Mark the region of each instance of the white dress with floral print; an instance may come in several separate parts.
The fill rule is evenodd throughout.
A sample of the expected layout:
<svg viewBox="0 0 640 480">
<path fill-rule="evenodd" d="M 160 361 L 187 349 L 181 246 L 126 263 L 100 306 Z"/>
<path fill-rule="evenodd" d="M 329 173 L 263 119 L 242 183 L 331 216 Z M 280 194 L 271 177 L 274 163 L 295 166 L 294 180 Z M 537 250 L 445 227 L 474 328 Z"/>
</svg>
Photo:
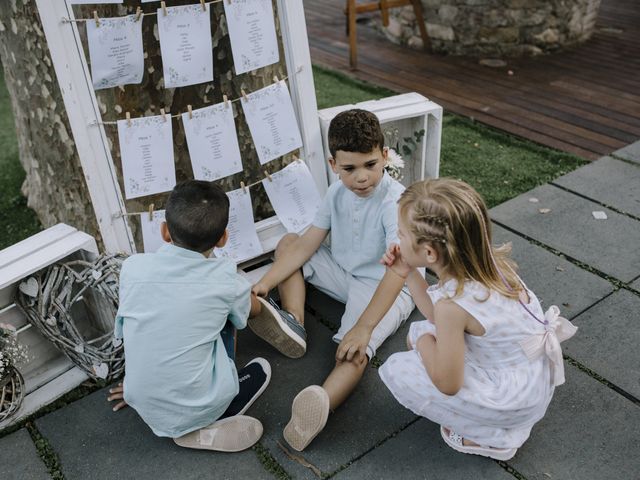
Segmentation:
<svg viewBox="0 0 640 480">
<path fill-rule="evenodd" d="M 413 322 L 409 332 L 409 341 L 414 349 L 394 354 L 378 369 L 382 380 L 401 404 L 415 413 L 453 430 L 464 437 L 481 445 L 499 448 L 519 448 L 529 436 L 532 426 L 544 416 L 554 391 L 549 357 L 542 355 L 531 361 L 519 343 L 523 340 L 545 332 L 545 327 L 530 316 L 519 303 L 492 291 L 487 299 L 487 289 L 477 282 L 466 282 L 462 296 L 453 298 L 457 281 L 452 280 L 442 285 L 434 285 L 427 290 L 434 304 L 443 298 L 450 298 L 482 324 L 485 330 L 484 336 L 465 335 L 465 361 L 463 386 L 455 396 L 448 396 L 440 392 L 433 384 L 415 348 L 417 339 L 424 334 L 435 334 L 435 326 L 428 321 Z M 538 300 L 532 292 L 528 291 L 530 299 L 528 307 L 535 316 L 544 320 L 544 314 Z"/>
</svg>

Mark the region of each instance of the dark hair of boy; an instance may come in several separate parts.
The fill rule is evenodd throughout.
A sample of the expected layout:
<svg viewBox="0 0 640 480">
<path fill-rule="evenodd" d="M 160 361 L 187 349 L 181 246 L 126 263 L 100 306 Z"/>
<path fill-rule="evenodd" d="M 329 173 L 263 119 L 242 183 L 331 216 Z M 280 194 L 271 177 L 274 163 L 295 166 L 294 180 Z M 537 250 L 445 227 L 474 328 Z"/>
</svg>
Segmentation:
<svg viewBox="0 0 640 480">
<path fill-rule="evenodd" d="M 175 186 L 168 199 L 165 209 L 165 218 L 172 242 L 177 246 L 202 253 L 213 248 L 223 235 L 228 223 L 229 213 L 229 199 L 223 190 L 212 182 L 196 180 L 188 180 Z"/>
<path fill-rule="evenodd" d="M 335 158 L 337 151 L 341 150 L 346 152 L 369 153 L 378 148 L 382 149 L 384 145 L 384 137 L 378 119 L 375 114 L 365 110 L 359 109 L 352 109 L 340 113 L 334 117 L 330 124 L 328 132 L 328 137 L 329 149 L 332 157 Z"/>
</svg>

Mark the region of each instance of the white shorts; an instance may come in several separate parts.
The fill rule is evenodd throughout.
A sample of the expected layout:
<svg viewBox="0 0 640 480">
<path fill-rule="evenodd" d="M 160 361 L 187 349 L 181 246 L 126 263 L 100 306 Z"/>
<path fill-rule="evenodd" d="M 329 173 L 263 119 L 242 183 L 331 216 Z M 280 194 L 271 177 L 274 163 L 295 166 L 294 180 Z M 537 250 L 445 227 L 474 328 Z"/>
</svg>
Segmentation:
<svg viewBox="0 0 640 480">
<path fill-rule="evenodd" d="M 317 251 L 303 266 L 303 275 L 306 280 L 324 293 L 338 301 L 346 304 L 339 331 L 332 337 L 337 344 L 341 341 L 346 333 L 354 326 L 369 303 L 380 282 L 376 280 L 353 276 L 337 264 L 328 247 L 322 244 Z M 370 360 L 375 354 L 378 347 L 402 325 L 414 308 L 414 304 L 410 295 L 403 290 L 372 333 L 367 349 L 367 354 Z"/>
</svg>

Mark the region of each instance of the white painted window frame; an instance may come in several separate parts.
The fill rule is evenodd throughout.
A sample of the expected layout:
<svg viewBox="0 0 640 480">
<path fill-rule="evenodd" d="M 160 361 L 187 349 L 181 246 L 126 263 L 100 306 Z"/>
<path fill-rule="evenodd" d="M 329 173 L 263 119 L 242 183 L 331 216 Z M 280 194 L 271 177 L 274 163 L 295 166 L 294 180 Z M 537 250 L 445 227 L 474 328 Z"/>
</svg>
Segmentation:
<svg viewBox="0 0 640 480">
<path fill-rule="evenodd" d="M 70 0 L 36 0 L 37 6 L 64 101 L 73 135 L 100 231 L 107 252 L 135 252 L 134 238 L 125 217 L 126 209 L 118 182 L 111 151 L 92 84 L 89 70 L 76 23 L 62 20 L 75 18 Z M 302 0 L 277 0 L 277 4 L 291 95 L 303 142 L 301 156 L 307 163 L 321 195 L 325 194 L 328 184 L 322 142 L 317 113 L 317 107 Z M 276 216 L 255 223 L 265 253 L 272 251 L 280 238 L 286 231 Z"/>
</svg>

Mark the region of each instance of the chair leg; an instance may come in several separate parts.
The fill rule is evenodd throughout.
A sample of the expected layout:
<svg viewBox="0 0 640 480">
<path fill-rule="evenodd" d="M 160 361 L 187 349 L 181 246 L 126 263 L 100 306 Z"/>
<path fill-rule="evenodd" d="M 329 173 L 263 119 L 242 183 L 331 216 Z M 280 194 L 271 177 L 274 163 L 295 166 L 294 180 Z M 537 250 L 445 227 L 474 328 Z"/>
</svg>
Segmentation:
<svg viewBox="0 0 640 480">
<path fill-rule="evenodd" d="M 416 20 L 418 23 L 421 35 L 423 42 L 423 47 L 426 51 L 430 49 L 430 40 L 427 33 L 423 14 L 423 10 L 421 0 L 411 0 L 416 18 Z"/>
<path fill-rule="evenodd" d="M 350 56 L 350 65 L 351 69 L 357 69 L 357 43 L 356 20 L 356 0 L 348 0 L 348 30 L 349 34 Z"/>
<path fill-rule="evenodd" d="M 384 27 L 388 27 L 389 25 L 389 13 L 387 4 L 387 0 L 380 0 L 379 7 L 381 11 L 382 21 Z"/>
</svg>

